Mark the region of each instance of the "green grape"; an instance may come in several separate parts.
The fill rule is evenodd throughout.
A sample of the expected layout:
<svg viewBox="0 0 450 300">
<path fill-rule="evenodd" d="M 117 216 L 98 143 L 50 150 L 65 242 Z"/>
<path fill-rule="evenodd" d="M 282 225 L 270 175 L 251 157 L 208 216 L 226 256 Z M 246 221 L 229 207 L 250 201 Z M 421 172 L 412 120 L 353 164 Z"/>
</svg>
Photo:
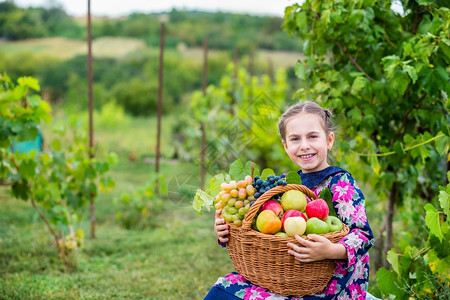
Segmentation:
<svg viewBox="0 0 450 300">
<path fill-rule="evenodd" d="M 230 206 L 234 206 L 237 200 L 236 198 L 230 198 L 232 199 L 228 200 L 228 204 L 230 204 Z"/>
<path fill-rule="evenodd" d="M 246 211 L 245 207 L 243 207 L 239 208 L 239 212 L 238 210 L 239 215 L 244 216 L 247 211 Z"/>
<path fill-rule="evenodd" d="M 229 207 L 228 209 L 228 213 L 232 214 L 233 215 L 237 213 L 238 212 L 237 208 L 233 207 Z"/>
</svg>

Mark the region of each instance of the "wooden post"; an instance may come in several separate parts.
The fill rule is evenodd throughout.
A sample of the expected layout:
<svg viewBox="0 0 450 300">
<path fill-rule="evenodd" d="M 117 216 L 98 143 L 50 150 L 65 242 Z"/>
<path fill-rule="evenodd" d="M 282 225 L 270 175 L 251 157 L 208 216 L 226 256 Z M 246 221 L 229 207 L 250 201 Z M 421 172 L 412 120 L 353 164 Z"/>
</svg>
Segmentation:
<svg viewBox="0 0 450 300">
<path fill-rule="evenodd" d="M 163 70 L 164 52 L 165 32 L 165 28 L 164 23 L 161 23 L 160 42 L 159 70 L 159 79 L 158 94 L 157 117 L 157 137 L 156 150 L 155 167 L 155 171 L 158 175 L 159 171 L 160 157 L 161 156 L 160 151 L 161 124 L 162 110 L 162 104 L 163 82 Z"/>
<path fill-rule="evenodd" d="M 202 136 L 201 141 L 201 150 L 200 154 L 201 162 L 201 181 L 200 185 L 203 190 L 205 185 L 206 169 L 206 127 L 203 121 L 202 120 L 200 124 L 201 128 L 201 132 Z M 207 67 L 208 45 L 208 40 L 206 39 L 204 40 L 203 49 L 203 75 L 202 88 L 203 96 L 206 96 L 207 78 Z"/>
<path fill-rule="evenodd" d="M 93 83 L 92 60 L 92 41 L 91 18 L 91 2 L 92 1 L 88 0 L 87 26 L 88 57 L 88 96 L 89 118 L 89 155 L 91 160 L 94 156 L 94 145 L 93 122 Z M 94 196 L 95 195 L 91 194 L 90 199 L 90 210 L 91 232 L 91 238 L 96 238 L 96 213 L 94 201 Z"/>
</svg>

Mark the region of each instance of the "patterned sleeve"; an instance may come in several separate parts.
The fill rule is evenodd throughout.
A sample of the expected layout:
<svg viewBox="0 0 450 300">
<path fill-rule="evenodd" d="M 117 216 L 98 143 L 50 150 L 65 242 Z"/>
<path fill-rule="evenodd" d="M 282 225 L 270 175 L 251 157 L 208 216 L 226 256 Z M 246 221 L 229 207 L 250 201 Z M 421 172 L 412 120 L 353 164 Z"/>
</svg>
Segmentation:
<svg viewBox="0 0 450 300">
<path fill-rule="evenodd" d="M 373 234 L 366 216 L 364 195 L 353 178 L 349 173 L 341 173 L 334 176 L 330 182 L 329 187 L 333 195 L 333 202 L 337 215 L 350 229 L 350 233 L 339 242 L 344 245 L 347 250 L 348 262 L 341 267 L 348 268 L 352 266 L 359 260 L 364 260 L 368 259 L 368 250 L 372 247 L 374 240 Z"/>
</svg>

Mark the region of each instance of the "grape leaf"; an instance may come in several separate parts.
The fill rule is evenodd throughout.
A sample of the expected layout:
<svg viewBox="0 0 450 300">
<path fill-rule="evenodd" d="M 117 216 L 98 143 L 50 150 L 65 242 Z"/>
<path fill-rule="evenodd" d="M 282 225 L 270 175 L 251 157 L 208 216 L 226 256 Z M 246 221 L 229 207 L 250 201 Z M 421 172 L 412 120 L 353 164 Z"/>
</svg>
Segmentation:
<svg viewBox="0 0 450 300">
<path fill-rule="evenodd" d="M 429 203 L 424 206 L 426 211 L 425 222 L 427 226 L 430 230 L 430 234 L 432 234 L 439 238 L 439 239 L 442 243 L 443 236 L 439 220 L 439 214 L 438 210 L 431 204 Z"/>
<path fill-rule="evenodd" d="M 295 66 L 295 74 L 299 79 L 304 80 L 306 79 L 305 67 L 301 60 L 298 60 Z"/>
<path fill-rule="evenodd" d="M 400 141 L 396 141 L 393 146 L 394 151 L 398 154 L 402 156 L 406 154 L 405 150 L 404 149 L 403 145 Z"/>
<path fill-rule="evenodd" d="M 396 249 L 392 249 L 388 251 L 387 256 L 387 260 L 391 265 L 394 271 L 399 275 L 401 275 L 399 270 L 399 266 L 398 255 L 395 250 Z"/>
<path fill-rule="evenodd" d="M 432 249 L 428 251 L 427 256 L 428 260 L 428 264 L 432 272 L 441 274 L 449 278 L 447 274 L 450 274 L 450 257 L 448 256 L 444 258 L 441 259 L 433 249 Z"/>
<path fill-rule="evenodd" d="M 232 180 L 236 180 L 237 181 L 243 179 L 242 174 L 244 174 L 245 168 L 244 170 L 244 166 L 241 160 L 239 159 L 237 159 L 230 165 L 229 174 Z"/>
<path fill-rule="evenodd" d="M 377 285 L 382 292 L 387 295 L 391 294 L 396 296 L 401 299 L 403 299 L 402 298 L 404 294 L 404 290 L 400 287 L 396 273 L 394 271 L 390 271 L 383 267 L 377 271 L 376 275 L 377 281 Z"/>
<path fill-rule="evenodd" d="M 213 204 L 214 200 L 214 198 L 207 193 L 200 189 L 197 189 L 192 204 L 193 208 L 197 211 L 197 213 L 201 215 L 202 213 L 203 208 L 205 208 L 209 211 Z"/>
<path fill-rule="evenodd" d="M 260 177 L 261 177 L 262 180 L 266 180 L 269 175 L 275 175 L 275 172 L 271 169 L 269 168 L 267 168 L 263 170 Z"/>
<path fill-rule="evenodd" d="M 338 217 L 337 216 L 336 212 L 332 199 L 333 197 L 331 192 L 329 188 L 327 187 L 323 189 L 322 190 L 319 194 L 319 198 L 323 199 L 327 202 L 329 209 L 329 215 Z"/>
<path fill-rule="evenodd" d="M 289 184 L 302 184 L 300 175 L 296 172 L 294 171 L 290 171 L 286 176 L 286 182 Z"/>
<path fill-rule="evenodd" d="M 217 174 L 211 179 L 210 183 L 210 187 L 209 194 L 214 197 L 216 195 L 220 192 L 220 185 L 227 180 L 225 180 L 225 176 L 222 174 Z"/>
<path fill-rule="evenodd" d="M 439 201 L 440 205 L 444 212 L 447 216 L 448 218 L 450 206 L 450 185 L 448 185 L 446 189 L 445 189 L 441 187 L 439 188 L 441 189 L 439 193 Z"/>
<path fill-rule="evenodd" d="M 14 182 L 12 186 L 12 193 L 14 197 L 24 200 L 28 200 L 30 191 L 30 189 L 27 183 L 28 182 L 22 181 L 18 182 Z"/>
</svg>

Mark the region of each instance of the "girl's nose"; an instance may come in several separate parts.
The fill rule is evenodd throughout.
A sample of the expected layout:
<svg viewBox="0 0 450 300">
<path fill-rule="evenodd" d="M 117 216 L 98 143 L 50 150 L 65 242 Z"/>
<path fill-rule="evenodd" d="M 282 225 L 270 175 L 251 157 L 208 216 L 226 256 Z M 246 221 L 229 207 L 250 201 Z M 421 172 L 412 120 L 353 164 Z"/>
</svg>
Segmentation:
<svg viewBox="0 0 450 300">
<path fill-rule="evenodd" d="M 308 150 L 310 148 L 309 144 L 306 140 L 302 140 L 300 144 L 300 149 L 303 150 Z"/>
</svg>

